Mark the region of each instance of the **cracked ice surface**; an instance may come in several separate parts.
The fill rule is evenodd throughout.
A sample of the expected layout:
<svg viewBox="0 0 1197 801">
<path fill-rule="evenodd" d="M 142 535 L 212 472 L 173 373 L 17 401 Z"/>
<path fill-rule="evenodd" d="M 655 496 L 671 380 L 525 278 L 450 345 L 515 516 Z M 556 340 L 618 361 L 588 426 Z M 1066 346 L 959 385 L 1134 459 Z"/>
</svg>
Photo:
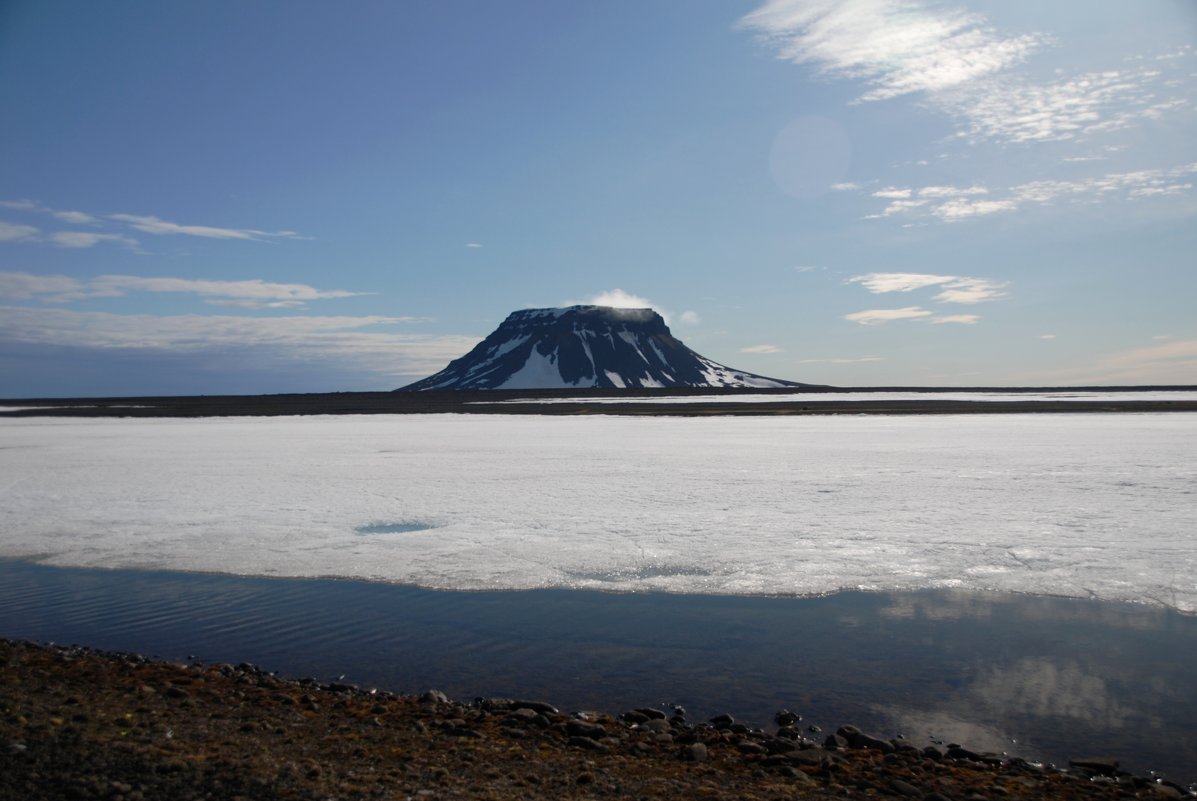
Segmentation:
<svg viewBox="0 0 1197 801">
<path fill-rule="evenodd" d="M 561 587 L 733 594 L 822 594 L 845 588 L 890 589 L 953 587 L 1142 601 L 1197 613 L 1197 414 L 674 418 L 491 416 L 363 416 L 140 420 L 33 418 L 0 420 L 0 555 L 59 565 L 207 571 L 264 575 L 357 577 L 453 589 Z"/>
</svg>

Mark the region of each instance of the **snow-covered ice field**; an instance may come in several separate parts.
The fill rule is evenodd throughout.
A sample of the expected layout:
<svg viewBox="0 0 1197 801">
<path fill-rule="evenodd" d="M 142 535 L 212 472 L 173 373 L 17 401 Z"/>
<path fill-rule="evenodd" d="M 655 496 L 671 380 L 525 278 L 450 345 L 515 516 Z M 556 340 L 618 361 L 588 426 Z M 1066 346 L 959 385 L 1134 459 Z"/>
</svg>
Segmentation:
<svg viewBox="0 0 1197 801">
<path fill-rule="evenodd" d="M 15 418 L 0 421 L 0 555 L 65 566 L 124 567 L 264 575 L 356 577 L 451 589 L 564 587 L 730 594 L 823 594 L 846 588 L 887 589 L 954 587 L 1150 602 L 1197 614 L 1197 415 L 1177 414 L 1026 415 L 666 418 L 427 415 L 123 420 L 119 419 Z"/>
</svg>

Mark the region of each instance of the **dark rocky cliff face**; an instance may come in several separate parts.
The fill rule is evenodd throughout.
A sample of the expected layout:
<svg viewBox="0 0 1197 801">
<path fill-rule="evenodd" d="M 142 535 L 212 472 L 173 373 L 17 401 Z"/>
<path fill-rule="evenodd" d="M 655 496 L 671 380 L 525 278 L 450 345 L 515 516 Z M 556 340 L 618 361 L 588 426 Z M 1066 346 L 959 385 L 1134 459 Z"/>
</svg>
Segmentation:
<svg viewBox="0 0 1197 801">
<path fill-rule="evenodd" d="M 782 387 L 803 385 L 739 371 L 719 364 L 697 354 L 673 336 L 662 317 L 651 309 L 623 309 L 595 306 L 575 306 L 563 308 L 531 309 L 514 312 L 490 335 L 467 354 L 434 375 L 407 386 L 402 390 L 475 389 L 707 387 Z"/>
</svg>

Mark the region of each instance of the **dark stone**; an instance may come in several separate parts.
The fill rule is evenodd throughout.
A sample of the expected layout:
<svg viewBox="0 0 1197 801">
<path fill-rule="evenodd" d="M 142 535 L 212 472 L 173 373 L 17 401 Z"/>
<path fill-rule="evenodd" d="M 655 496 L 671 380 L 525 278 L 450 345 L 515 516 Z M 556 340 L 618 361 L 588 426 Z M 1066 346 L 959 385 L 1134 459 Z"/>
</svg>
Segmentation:
<svg viewBox="0 0 1197 801">
<path fill-rule="evenodd" d="M 735 746 L 742 753 L 748 755 L 762 754 L 766 752 L 765 746 L 749 741 L 742 741 Z"/>
<path fill-rule="evenodd" d="M 549 715 L 554 715 L 559 714 L 559 710 L 555 707 L 549 704 L 537 701 L 521 700 L 515 700 L 511 702 L 511 709 L 529 709 L 542 714 Z"/>
<path fill-rule="evenodd" d="M 958 760 L 981 761 L 980 755 L 974 752 L 952 743 L 947 749 L 945 756 L 950 759 Z"/>
<path fill-rule="evenodd" d="M 449 699 L 442 691 L 432 689 L 424 693 L 420 697 L 420 701 L 426 703 L 449 703 Z"/>
<path fill-rule="evenodd" d="M 798 749 L 798 745 L 791 740 L 781 738 L 770 738 L 764 741 L 764 746 L 767 751 L 772 754 L 781 754 L 790 752 Z"/>
<path fill-rule="evenodd" d="M 923 756 L 934 761 L 941 761 L 944 757 L 944 753 L 934 746 L 926 746 L 922 751 Z"/>
<path fill-rule="evenodd" d="M 801 720 L 801 716 L 789 710 L 781 710 L 775 714 L 774 719 L 776 724 L 780 727 L 784 727 L 791 726 Z"/>
<path fill-rule="evenodd" d="M 635 708 L 633 711 L 642 715 L 649 719 L 658 719 L 665 720 L 667 715 L 661 710 L 650 708 Z"/>
<path fill-rule="evenodd" d="M 672 730 L 669 722 L 663 719 L 652 719 L 640 724 L 640 728 L 655 733 L 668 733 Z"/>
<path fill-rule="evenodd" d="M 734 718 L 731 714 L 724 713 L 711 718 L 709 722 L 718 729 L 729 729 L 735 722 Z"/>
<path fill-rule="evenodd" d="M 878 750 L 885 754 L 893 753 L 896 748 L 888 741 L 862 732 L 854 726 L 844 726 L 839 729 L 837 733 L 848 741 L 849 746 L 853 748 Z"/>
<path fill-rule="evenodd" d="M 649 720 L 649 717 L 635 710 L 633 710 L 623 713 L 622 717 L 624 721 L 633 725 L 643 723 Z"/>
<path fill-rule="evenodd" d="M 1071 767 L 1090 771 L 1099 775 L 1114 776 L 1118 772 L 1119 764 L 1118 760 L 1111 757 L 1087 757 L 1080 759 L 1070 759 L 1069 763 Z"/>
<path fill-rule="evenodd" d="M 592 738 L 581 736 L 571 736 L 566 743 L 571 747 L 587 750 L 602 751 L 608 750 L 605 745 Z"/>
<path fill-rule="evenodd" d="M 811 748 L 792 752 L 787 755 L 790 762 L 793 764 L 818 767 L 827 762 L 828 756 L 825 750 L 817 748 Z"/>
<path fill-rule="evenodd" d="M 847 738 L 837 733 L 835 734 L 828 735 L 824 742 L 824 748 L 831 750 L 841 750 L 847 748 L 849 744 Z"/>
<path fill-rule="evenodd" d="M 682 749 L 682 756 L 684 760 L 695 762 L 702 762 L 707 760 L 708 756 L 708 750 L 706 745 L 700 742 L 696 742 L 689 745 Z"/>
<path fill-rule="evenodd" d="M 901 779 L 894 779 L 889 784 L 890 788 L 900 795 L 906 797 L 920 797 L 922 794 L 919 789 L 907 782 Z"/>
<path fill-rule="evenodd" d="M 607 732 L 601 725 L 593 724 L 578 720 L 570 720 L 567 724 L 566 728 L 568 735 L 575 736 L 588 737 L 594 739 L 600 739 L 606 736 Z"/>
<path fill-rule="evenodd" d="M 454 726 L 454 727 L 447 729 L 445 733 L 450 736 L 468 738 L 482 738 L 483 735 L 479 731 L 463 726 Z"/>
</svg>

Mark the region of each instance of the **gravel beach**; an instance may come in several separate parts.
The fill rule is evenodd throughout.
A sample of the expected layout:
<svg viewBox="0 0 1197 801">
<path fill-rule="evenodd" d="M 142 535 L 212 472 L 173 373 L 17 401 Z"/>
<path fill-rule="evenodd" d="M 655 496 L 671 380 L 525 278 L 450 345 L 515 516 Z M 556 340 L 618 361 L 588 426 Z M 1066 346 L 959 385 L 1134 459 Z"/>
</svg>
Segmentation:
<svg viewBox="0 0 1197 801">
<path fill-rule="evenodd" d="M 783 710 L 770 731 L 752 730 L 723 715 L 709 721 L 689 721 L 680 709 L 627 710 L 618 715 L 559 711 L 547 702 L 504 699 L 450 700 L 437 691 L 407 696 L 305 679 L 285 679 L 249 664 L 169 664 L 134 655 L 0 639 L 0 799 L 359 799 L 485 799 L 596 798 L 811 799 L 854 797 L 953 799 L 1095 799 L 1187 797 L 1182 787 L 1121 772 L 1114 761 L 1099 756 L 1075 760 L 1067 767 L 1040 766 L 1014 757 L 972 752 L 965 743 L 932 745 L 885 739 L 845 726 L 835 733 L 809 731 Z"/>
</svg>

